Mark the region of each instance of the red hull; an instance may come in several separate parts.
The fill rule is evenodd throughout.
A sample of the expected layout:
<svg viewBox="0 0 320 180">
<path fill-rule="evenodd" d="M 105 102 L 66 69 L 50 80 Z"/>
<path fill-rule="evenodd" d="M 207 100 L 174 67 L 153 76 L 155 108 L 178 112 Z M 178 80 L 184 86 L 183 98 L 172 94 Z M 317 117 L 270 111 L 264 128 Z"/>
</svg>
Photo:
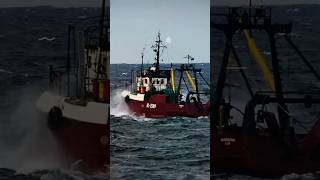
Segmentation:
<svg viewBox="0 0 320 180">
<path fill-rule="evenodd" d="M 110 163 L 109 138 L 109 125 L 97 124 L 93 124 L 64 118 L 63 126 L 56 130 L 52 130 L 60 145 L 64 152 L 65 161 L 69 167 L 73 166 L 72 167 L 82 171 L 90 174 L 98 172 L 104 173 L 108 172 Z"/>
<path fill-rule="evenodd" d="M 314 172 L 320 169 L 320 120 L 310 132 L 310 133 L 298 142 L 293 156 L 288 157 L 283 147 L 279 141 L 271 136 L 267 133 L 261 133 L 258 135 L 251 136 L 243 133 L 242 128 L 225 129 L 219 134 L 217 129 L 212 131 L 211 139 L 211 156 L 213 172 L 233 172 L 247 174 L 253 174 L 265 176 L 280 176 L 284 174 Z"/>
<path fill-rule="evenodd" d="M 187 117 L 192 117 L 194 118 L 204 116 L 208 116 L 209 114 L 209 103 L 200 106 L 194 103 L 188 103 L 183 105 L 172 103 L 159 103 L 152 101 L 141 101 L 131 100 L 129 99 L 126 101 L 130 111 L 136 115 L 138 116 L 142 116 L 152 118 L 176 117 L 178 116 Z"/>
</svg>

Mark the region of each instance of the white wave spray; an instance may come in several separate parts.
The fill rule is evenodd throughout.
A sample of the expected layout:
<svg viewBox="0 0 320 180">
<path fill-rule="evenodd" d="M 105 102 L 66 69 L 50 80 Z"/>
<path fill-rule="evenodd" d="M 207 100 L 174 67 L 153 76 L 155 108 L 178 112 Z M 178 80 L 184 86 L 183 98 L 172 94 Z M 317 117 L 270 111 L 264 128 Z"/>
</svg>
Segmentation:
<svg viewBox="0 0 320 180">
<path fill-rule="evenodd" d="M 30 88 L 20 91 L 15 91 L 11 93 L 20 94 L 16 108 L 13 110 L 11 115 L 5 121 L 0 123 L 0 126 L 7 127 L 7 131 L 2 131 L 1 134 L 4 141 L 0 141 L 0 153 L 3 155 L 0 158 L 0 168 L 8 168 L 13 169 L 19 172 L 26 173 L 44 169 L 57 169 L 61 167 L 60 155 L 58 146 L 53 136 L 47 127 L 46 122 L 46 116 L 38 112 L 35 106 L 35 104 L 37 97 L 35 88 Z M 12 94 L 8 99 L 13 101 L 16 97 Z"/>
<path fill-rule="evenodd" d="M 121 94 L 124 90 L 122 89 L 116 89 L 111 92 L 111 99 L 110 114 L 117 117 L 126 116 L 130 116 L 130 112 L 125 102 L 124 96 L 123 98 Z"/>
<path fill-rule="evenodd" d="M 116 89 L 111 91 L 111 99 L 110 114 L 116 117 L 120 117 L 123 119 L 130 119 L 142 122 L 147 121 L 152 121 L 157 120 L 159 119 L 148 118 L 141 116 L 135 116 L 134 113 L 130 112 L 130 111 L 125 101 L 125 99 L 122 95 L 122 93 L 126 90 L 122 89 Z"/>
</svg>

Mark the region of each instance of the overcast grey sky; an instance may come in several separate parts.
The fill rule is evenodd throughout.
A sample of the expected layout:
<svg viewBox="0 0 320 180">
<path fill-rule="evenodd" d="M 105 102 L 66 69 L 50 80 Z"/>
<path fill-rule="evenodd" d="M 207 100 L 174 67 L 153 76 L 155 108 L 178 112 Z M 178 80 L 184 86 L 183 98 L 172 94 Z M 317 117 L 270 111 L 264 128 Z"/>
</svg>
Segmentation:
<svg viewBox="0 0 320 180">
<path fill-rule="evenodd" d="M 141 63 L 140 55 L 144 47 L 146 47 L 145 56 L 145 62 L 153 63 L 153 54 L 151 46 L 155 39 L 158 31 L 160 30 L 164 41 L 167 39 L 169 43 L 167 48 L 163 55 L 164 62 L 167 63 L 187 62 L 182 58 L 189 53 L 199 62 L 209 62 L 210 50 L 210 4 L 210 0 L 111 0 L 110 5 L 110 23 L 111 63 Z"/>
<path fill-rule="evenodd" d="M 273 4 L 277 5 L 288 4 L 319 4 L 320 2 L 320 0 L 252 0 L 253 5 L 254 4 L 261 5 L 268 5 Z M 247 5 L 249 4 L 249 0 L 209 0 L 211 1 L 211 5 L 219 5 L 230 6 Z"/>
<path fill-rule="evenodd" d="M 0 6 L 3 7 L 11 7 L 38 6 L 47 5 L 59 7 L 100 7 L 102 2 L 102 0 L 0 0 Z M 109 0 L 106 0 L 106 2 L 109 2 Z"/>
</svg>

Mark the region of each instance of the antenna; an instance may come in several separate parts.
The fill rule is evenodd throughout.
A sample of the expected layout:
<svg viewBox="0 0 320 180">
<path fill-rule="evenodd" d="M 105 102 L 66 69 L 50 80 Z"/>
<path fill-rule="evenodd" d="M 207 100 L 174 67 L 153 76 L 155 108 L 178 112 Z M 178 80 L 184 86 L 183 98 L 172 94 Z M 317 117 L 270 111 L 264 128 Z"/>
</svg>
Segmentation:
<svg viewBox="0 0 320 180">
<path fill-rule="evenodd" d="M 144 47 L 141 53 L 141 62 L 142 60 L 141 65 L 141 71 L 140 78 L 141 82 L 140 80 L 140 86 L 142 86 L 143 80 L 142 81 L 143 71 L 143 61 L 144 55 L 145 47 Z"/>
<path fill-rule="evenodd" d="M 142 60 L 143 60 L 144 54 L 146 48 L 144 47 L 142 50 L 141 54 Z M 143 61 L 142 61 L 142 62 L 143 62 Z"/>
<path fill-rule="evenodd" d="M 161 35 L 159 30 L 157 37 L 157 40 L 156 40 L 154 45 L 153 45 L 150 47 L 154 49 L 153 50 L 156 54 L 155 60 L 156 62 L 156 72 L 158 72 L 160 68 L 160 63 L 159 65 L 160 57 L 160 48 L 167 48 L 167 46 L 163 45 L 161 38 Z"/>
<path fill-rule="evenodd" d="M 187 56 L 183 57 L 188 60 L 188 66 L 190 66 L 190 61 L 194 61 L 194 57 L 190 56 L 192 55 L 187 54 Z"/>
</svg>

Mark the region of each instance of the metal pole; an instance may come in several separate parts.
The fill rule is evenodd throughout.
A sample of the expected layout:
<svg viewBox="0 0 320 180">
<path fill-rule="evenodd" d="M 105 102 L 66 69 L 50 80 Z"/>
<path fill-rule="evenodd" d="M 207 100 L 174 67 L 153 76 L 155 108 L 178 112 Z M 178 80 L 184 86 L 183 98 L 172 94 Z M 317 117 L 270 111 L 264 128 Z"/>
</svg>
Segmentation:
<svg viewBox="0 0 320 180">
<path fill-rule="evenodd" d="M 70 96 L 70 73 L 71 65 L 70 58 L 71 42 L 71 32 L 73 28 L 71 25 L 69 25 L 68 30 L 68 40 L 67 55 L 66 69 L 67 73 L 67 96 Z"/>
<path fill-rule="evenodd" d="M 196 87 L 197 99 L 197 101 L 200 102 L 200 98 L 198 84 L 197 78 L 196 71 L 194 67 L 193 68 L 192 66 L 194 75 Z"/>
<path fill-rule="evenodd" d="M 320 76 L 317 72 L 308 61 L 302 53 L 297 47 L 291 40 L 288 36 L 289 35 L 285 35 L 285 38 L 287 41 L 293 48 L 301 58 L 303 61 L 308 67 L 311 71 L 316 77 L 319 81 L 320 80 Z"/>
<path fill-rule="evenodd" d="M 276 97 L 277 98 L 279 102 L 278 109 L 278 116 L 282 132 L 288 129 L 289 127 L 289 118 L 286 112 L 284 111 L 288 111 L 286 106 L 283 101 L 283 93 L 280 75 L 280 72 L 279 61 L 277 57 L 276 43 L 274 35 L 275 35 L 275 33 L 269 31 L 268 33 L 270 42 L 271 50 L 272 64 L 274 80 L 275 83 Z"/>
<path fill-rule="evenodd" d="M 211 116 L 211 123 L 214 127 L 216 125 L 219 119 L 219 107 L 221 103 L 223 97 L 223 91 L 225 83 L 226 77 L 226 67 L 227 67 L 230 54 L 230 51 L 232 46 L 232 42 L 233 32 L 227 32 L 226 35 L 226 41 L 224 54 L 222 64 L 221 64 L 219 76 L 218 81 L 216 86 L 216 90 L 213 98 L 213 94 L 211 94 L 212 100 L 213 100 L 212 109 L 211 113 L 213 113 Z"/>
<path fill-rule="evenodd" d="M 232 47 L 232 52 L 235 59 L 237 63 L 240 67 L 240 72 L 244 80 L 248 90 L 251 97 L 252 99 L 254 95 L 254 94 L 249 82 L 247 77 L 243 69 L 241 68 L 242 66 L 239 58 L 233 45 Z"/>
</svg>

